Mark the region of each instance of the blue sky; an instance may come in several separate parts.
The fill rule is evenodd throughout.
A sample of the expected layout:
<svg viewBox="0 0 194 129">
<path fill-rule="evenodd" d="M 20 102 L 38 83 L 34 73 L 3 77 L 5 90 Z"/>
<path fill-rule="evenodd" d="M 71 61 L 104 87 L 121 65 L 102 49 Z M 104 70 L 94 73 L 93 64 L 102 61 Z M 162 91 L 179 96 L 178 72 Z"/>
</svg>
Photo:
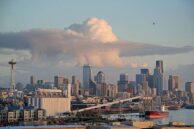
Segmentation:
<svg viewBox="0 0 194 129">
<path fill-rule="evenodd" d="M 20 33 L 21 32 L 28 31 L 35 28 L 38 29 L 48 29 L 55 28 L 63 30 L 64 29 L 75 23 L 81 24 L 89 18 L 92 17 L 96 17 L 100 19 L 104 19 L 112 28 L 113 33 L 120 39 L 132 42 L 143 43 L 169 47 L 173 47 L 194 46 L 194 1 L 192 0 L 138 0 L 95 0 L 97 1 L 85 0 L 82 1 L 74 0 L 19 0 L 15 1 L 11 0 L 0 0 L 0 33 L 2 34 L 12 32 Z M 155 60 L 159 59 L 164 60 L 165 68 L 169 74 L 171 72 L 179 75 L 185 68 L 189 72 L 187 76 L 187 71 L 183 74 L 183 81 L 194 81 L 194 78 L 190 77 L 194 71 L 193 66 L 194 62 L 193 58 L 194 56 L 194 52 L 177 53 L 172 55 L 153 55 L 143 56 L 127 57 L 126 60 L 130 60 L 134 64 L 141 64 L 136 68 L 127 66 L 123 68 L 116 68 L 117 75 L 122 72 L 127 72 L 131 74 L 131 79 L 133 79 L 138 69 L 145 63 L 147 63 L 149 68 L 153 69 L 155 64 Z M 9 76 L 8 71 L 10 68 L 4 65 L 12 58 L 17 58 L 17 60 L 23 60 L 18 65 L 20 71 L 18 79 L 20 81 L 27 76 L 35 73 L 38 74 L 35 69 L 41 68 L 41 65 L 32 69 L 27 66 L 21 64 L 29 62 L 30 58 L 25 61 L 26 56 L 30 55 L 28 51 L 20 51 L 13 47 L 11 50 L 6 50 L 0 45 L 0 67 L 1 67 L 0 74 L 0 81 Z M 107 72 L 109 80 L 115 80 L 119 76 L 113 77 L 111 71 L 114 69 L 103 67 L 102 69 Z M 38 75 L 44 79 L 51 78 L 53 77 L 44 76 L 46 73 Z M 58 74 L 61 70 L 60 68 L 55 71 L 49 71 L 53 74 Z M 72 75 L 75 70 L 65 71 L 68 75 Z M 20 55 L 25 55 L 25 56 L 20 59 Z M 152 25 L 154 21 L 156 25 Z M 188 70 L 188 67 L 193 69 Z M 96 72 L 99 70 L 97 67 Z M 22 67 L 25 69 L 20 69 Z M 5 84 L 6 82 L 1 84 Z"/>
<path fill-rule="evenodd" d="M 0 0 L 0 32 L 18 31 L 30 29 L 35 28 L 63 28 L 67 27 L 73 23 L 78 23 L 90 17 L 98 17 L 107 20 L 112 27 L 113 28 L 113 32 L 117 34 L 120 38 L 132 41 L 160 44 L 169 45 L 191 45 L 194 40 L 194 21 L 194 1 L 190 0 L 185 1 L 179 0 L 156 0 L 130 0 L 126 1 L 122 0 L 121 1 L 105 0 L 107 1 L 100 0 L 96 1 L 86 0 L 82 1 L 70 0 L 69 1 L 65 0 L 40 0 L 42 1 L 36 0 L 19 0 L 15 1 L 9 0 Z M 157 23 L 153 26 L 152 24 L 153 22 Z"/>
</svg>

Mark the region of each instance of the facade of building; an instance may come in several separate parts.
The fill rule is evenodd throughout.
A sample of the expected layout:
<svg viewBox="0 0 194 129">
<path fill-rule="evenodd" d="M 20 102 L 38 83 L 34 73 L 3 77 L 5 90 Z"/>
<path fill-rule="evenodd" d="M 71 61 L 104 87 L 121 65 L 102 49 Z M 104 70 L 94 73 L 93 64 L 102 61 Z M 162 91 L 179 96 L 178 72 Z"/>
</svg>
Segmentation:
<svg viewBox="0 0 194 129">
<path fill-rule="evenodd" d="M 70 86 L 68 86 L 67 91 L 67 96 L 63 96 L 63 94 L 61 90 L 45 89 L 38 89 L 36 92 L 35 96 L 28 98 L 28 104 L 29 106 L 33 106 L 38 109 L 39 108 L 44 109 L 46 112 L 46 116 L 53 116 L 58 115 L 64 112 L 69 112 L 71 111 L 70 106 L 71 108 L 71 91 Z"/>
<path fill-rule="evenodd" d="M 141 74 L 150 75 L 150 73 L 149 69 L 144 68 L 140 70 L 141 72 Z"/>
<path fill-rule="evenodd" d="M 103 83 L 101 85 L 101 96 L 106 97 L 116 97 L 117 91 L 117 86 L 113 84 L 109 84 Z"/>
<path fill-rule="evenodd" d="M 60 87 L 64 85 L 64 78 L 65 80 L 64 76 L 55 76 L 54 79 L 54 86 L 59 88 Z"/>
<path fill-rule="evenodd" d="M 105 74 L 101 71 L 99 71 L 95 77 L 95 80 L 97 84 L 105 83 Z"/>
<path fill-rule="evenodd" d="M 88 88 L 89 90 L 89 86 L 91 79 L 92 74 L 91 67 L 90 65 L 84 65 L 83 68 L 83 88 L 87 90 Z"/>
<path fill-rule="evenodd" d="M 32 75 L 30 78 L 30 83 L 31 85 L 35 85 L 37 82 L 36 77 Z"/>
<path fill-rule="evenodd" d="M 128 74 L 120 74 L 120 80 L 118 82 L 118 92 L 125 92 L 128 88 L 128 81 L 129 83 L 128 78 Z"/>
<path fill-rule="evenodd" d="M 169 75 L 168 84 L 168 90 L 170 91 L 174 91 L 176 88 L 178 91 L 179 87 L 179 84 L 180 86 L 179 81 L 179 76 L 177 76 Z"/>
<path fill-rule="evenodd" d="M 164 73 L 163 66 L 163 61 L 161 60 L 157 60 L 156 63 L 156 68 L 158 68 L 160 73 Z"/>
<path fill-rule="evenodd" d="M 147 81 L 147 80 L 146 76 L 147 78 L 146 74 L 136 74 L 136 84 L 138 84 L 143 85 L 141 84 L 145 81 Z"/>
<path fill-rule="evenodd" d="M 186 82 L 185 85 L 185 91 L 189 93 L 194 94 L 194 82 Z"/>
<path fill-rule="evenodd" d="M 46 112 L 44 111 L 46 110 L 40 109 L 35 109 L 35 108 L 31 106 L 25 107 L 13 106 L 9 106 L 11 107 L 5 107 L 4 109 L 0 109 L 0 124 L 3 123 L 13 123 L 21 121 L 26 121 L 41 120 L 45 119 Z"/>
<path fill-rule="evenodd" d="M 154 88 L 156 88 L 157 94 L 157 95 L 161 96 L 159 95 L 162 95 L 162 93 L 164 85 L 164 76 L 160 71 L 160 69 L 156 68 L 154 70 L 153 80 L 154 82 Z"/>
<path fill-rule="evenodd" d="M 185 90 L 188 94 L 189 98 L 189 101 L 192 102 L 194 101 L 194 82 L 186 82 L 185 85 Z"/>
<path fill-rule="evenodd" d="M 90 79 L 89 88 L 89 95 L 96 95 L 96 93 L 97 85 L 95 81 L 91 80 Z"/>
<path fill-rule="evenodd" d="M 165 78 L 163 72 L 164 72 L 163 69 L 163 61 L 156 61 L 156 68 L 154 69 L 153 82 L 153 88 L 156 88 L 157 94 L 158 95 L 162 95 L 162 92 L 164 88 L 165 84 Z"/>
<path fill-rule="evenodd" d="M 80 81 L 75 77 L 77 76 L 72 76 L 72 81 L 71 85 L 72 87 L 71 88 L 73 97 L 74 96 L 79 96 L 79 95 Z"/>
</svg>

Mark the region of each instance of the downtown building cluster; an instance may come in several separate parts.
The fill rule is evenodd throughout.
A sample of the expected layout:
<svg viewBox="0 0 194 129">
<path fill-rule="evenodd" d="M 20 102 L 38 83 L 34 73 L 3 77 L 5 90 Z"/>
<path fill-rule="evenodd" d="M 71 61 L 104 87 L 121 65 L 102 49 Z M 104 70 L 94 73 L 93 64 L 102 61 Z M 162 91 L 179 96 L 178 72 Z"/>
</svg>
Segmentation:
<svg viewBox="0 0 194 129">
<path fill-rule="evenodd" d="M 78 104 L 83 105 L 88 103 L 96 105 L 97 104 L 115 100 L 129 98 L 134 96 L 151 97 L 157 100 L 162 101 L 163 104 L 170 105 L 180 104 L 187 103 L 192 103 L 194 100 L 194 82 L 185 82 L 185 90 L 181 90 L 180 77 L 176 75 L 172 75 L 166 76 L 163 66 L 163 61 L 158 60 L 152 74 L 151 74 L 149 69 L 145 68 L 140 69 L 140 73 L 136 75 L 136 80 L 129 80 L 128 73 L 121 73 L 117 82 L 117 84 L 108 83 L 106 79 L 106 75 L 103 71 L 99 71 L 94 77 L 92 74 L 92 66 L 88 65 L 83 65 L 83 78 L 82 83 L 74 74 L 70 79 L 63 76 L 65 75 L 58 75 L 54 76 L 53 81 L 46 81 L 37 79 L 36 76 L 30 76 L 30 83 L 23 88 L 21 83 L 17 83 L 14 87 L 15 91 L 10 95 L 10 89 L 2 88 L 0 91 L 0 99 L 2 103 L 0 106 L 0 121 L 7 122 L 17 122 L 20 120 L 31 121 L 35 121 L 44 120 L 44 118 L 61 116 L 77 108 L 77 106 L 72 106 Z M 22 115 L 25 110 L 25 113 L 27 109 L 29 115 Z M 11 114 L 16 114 L 19 112 L 20 116 Z M 15 85 L 12 81 L 10 85 Z M 11 118 L 14 121 L 10 121 Z M 12 107 L 17 107 L 15 109 Z"/>
</svg>

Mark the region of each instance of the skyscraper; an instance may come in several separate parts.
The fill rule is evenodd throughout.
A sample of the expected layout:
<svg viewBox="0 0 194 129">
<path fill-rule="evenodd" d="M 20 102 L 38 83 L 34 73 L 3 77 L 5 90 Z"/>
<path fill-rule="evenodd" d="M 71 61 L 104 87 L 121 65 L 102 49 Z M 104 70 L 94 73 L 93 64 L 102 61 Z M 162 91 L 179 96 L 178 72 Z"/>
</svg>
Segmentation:
<svg viewBox="0 0 194 129">
<path fill-rule="evenodd" d="M 164 89 L 165 81 L 163 71 L 163 61 L 156 61 L 156 68 L 154 70 L 153 81 L 154 85 L 153 83 L 154 87 L 152 88 L 156 88 L 157 94 L 158 95 L 162 95 L 163 87 Z"/>
<path fill-rule="evenodd" d="M 194 101 L 194 82 L 186 82 L 185 85 L 185 91 L 188 93 L 189 97 L 189 101 L 192 102 Z"/>
<path fill-rule="evenodd" d="M 185 85 L 185 91 L 190 92 L 188 93 L 194 94 L 194 82 L 186 82 Z"/>
<path fill-rule="evenodd" d="M 92 74 L 91 67 L 90 65 L 84 65 L 83 68 L 83 88 L 85 89 L 89 89 L 89 86 L 91 79 Z"/>
<path fill-rule="evenodd" d="M 179 89 L 179 76 L 177 76 L 169 75 L 168 84 L 168 90 L 171 91 L 176 90 L 174 89 Z"/>
<path fill-rule="evenodd" d="M 37 83 L 36 78 L 36 77 L 32 75 L 30 78 L 30 83 L 31 85 L 35 85 Z"/>
<path fill-rule="evenodd" d="M 124 73 L 126 74 L 120 74 L 120 80 L 118 82 L 118 92 L 123 92 L 127 90 L 128 88 L 128 74 Z"/>
<path fill-rule="evenodd" d="M 101 71 L 99 71 L 96 76 L 95 79 L 96 83 L 98 84 L 105 83 L 105 74 Z"/>
<path fill-rule="evenodd" d="M 141 84 L 145 81 L 147 81 L 146 74 L 136 74 L 136 84 L 138 84 L 143 85 Z"/>
<path fill-rule="evenodd" d="M 71 84 L 72 88 L 71 86 L 72 90 L 72 95 L 77 96 L 79 95 L 79 91 L 80 81 L 75 77 L 77 76 L 72 76 L 72 86 Z"/>
<path fill-rule="evenodd" d="M 141 68 L 141 74 L 150 75 L 149 69 L 147 69 L 143 68 L 142 70 Z"/>
<path fill-rule="evenodd" d="M 54 86 L 60 88 L 62 86 L 64 86 L 64 76 L 55 76 L 54 79 Z"/>
<path fill-rule="evenodd" d="M 161 73 L 165 72 L 163 70 L 163 61 L 161 60 L 157 60 L 156 63 L 156 68 L 158 68 L 160 72 Z"/>
</svg>

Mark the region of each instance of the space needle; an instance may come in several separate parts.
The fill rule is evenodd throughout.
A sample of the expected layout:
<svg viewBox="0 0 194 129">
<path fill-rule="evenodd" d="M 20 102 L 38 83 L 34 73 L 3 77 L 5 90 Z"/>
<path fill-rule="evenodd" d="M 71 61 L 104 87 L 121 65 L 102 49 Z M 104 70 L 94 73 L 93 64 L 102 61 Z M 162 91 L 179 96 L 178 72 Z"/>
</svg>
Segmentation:
<svg viewBox="0 0 194 129">
<path fill-rule="evenodd" d="M 15 69 L 16 61 L 13 59 L 7 63 L 9 63 L 10 66 L 11 64 L 11 74 L 10 87 L 10 94 L 13 95 L 14 95 L 15 89 Z"/>
</svg>

